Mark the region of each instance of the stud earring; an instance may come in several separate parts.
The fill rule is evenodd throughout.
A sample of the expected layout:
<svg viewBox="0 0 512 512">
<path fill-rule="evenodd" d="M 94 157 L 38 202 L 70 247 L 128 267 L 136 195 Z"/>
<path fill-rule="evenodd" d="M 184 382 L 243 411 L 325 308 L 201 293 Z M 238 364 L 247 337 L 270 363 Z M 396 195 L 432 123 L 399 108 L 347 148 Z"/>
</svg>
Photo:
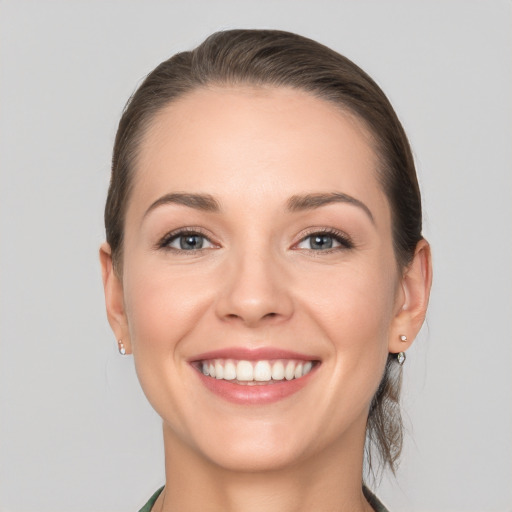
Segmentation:
<svg viewBox="0 0 512 512">
<path fill-rule="evenodd" d="M 402 366 L 404 363 L 406 359 L 406 357 L 405 352 L 401 352 L 397 354 L 397 360 L 400 366 Z"/>
<path fill-rule="evenodd" d="M 118 341 L 118 348 L 119 352 L 121 355 L 125 355 L 126 354 L 126 350 L 123 343 L 121 339 L 119 340 Z"/>
<path fill-rule="evenodd" d="M 406 335 L 400 335 L 399 337 L 402 342 L 406 342 L 408 339 Z"/>
</svg>

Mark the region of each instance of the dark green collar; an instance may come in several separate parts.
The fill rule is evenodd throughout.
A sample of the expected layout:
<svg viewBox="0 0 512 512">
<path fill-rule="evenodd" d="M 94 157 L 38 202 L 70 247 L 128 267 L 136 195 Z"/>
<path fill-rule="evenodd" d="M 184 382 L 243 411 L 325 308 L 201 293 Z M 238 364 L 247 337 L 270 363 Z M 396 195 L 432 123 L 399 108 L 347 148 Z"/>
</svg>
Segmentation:
<svg viewBox="0 0 512 512">
<path fill-rule="evenodd" d="M 374 510 L 376 512 L 388 512 L 387 508 L 383 505 L 379 499 L 364 485 L 363 486 L 363 493 L 366 499 L 371 506 Z"/>
<path fill-rule="evenodd" d="M 164 486 L 163 486 L 155 492 L 151 497 L 147 503 L 141 508 L 139 512 L 151 512 L 151 509 L 164 488 Z"/>
</svg>

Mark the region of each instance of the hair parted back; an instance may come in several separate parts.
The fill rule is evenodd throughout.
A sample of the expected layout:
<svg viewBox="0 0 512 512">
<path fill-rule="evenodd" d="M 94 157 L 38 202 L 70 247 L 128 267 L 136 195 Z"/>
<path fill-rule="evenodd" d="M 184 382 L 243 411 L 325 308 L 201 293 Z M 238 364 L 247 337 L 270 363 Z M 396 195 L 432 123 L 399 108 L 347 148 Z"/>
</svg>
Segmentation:
<svg viewBox="0 0 512 512">
<path fill-rule="evenodd" d="M 229 30 L 212 34 L 194 50 L 178 53 L 156 67 L 145 79 L 128 101 L 120 121 L 114 144 L 111 179 L 105 209 L 106 238 L 111 248 L 115 271 L 122 277 L 122 259 L 124 222 L 141 142 L 155 115 L 170 103 L 197 89 L 212 86 L 235 86 L 240 85 L 286 87 L 299 89 L 329 102 L 361 120 L 373 137 L 374 150 L 378 158 L 377 176 L 389 201 L 392 217 L 394 249 L 398 266 L 403 270 L 411 261 L 418 243 L 422 238 L 422 214 L 420 193 L 413 158 L 405 132 L 387 97 L 375 82 L 362 70 L 350 60 L 316 41 L 288 32 L 273 30 Z M 390 353 L 381 383 L 371 404 L 367 426 L 367 463 L 373 472 L 371 453 L 375 448 L 382 466 L 388 466 L 394 473 L 402 448 L 403 431 L 399 403 L 401 372 L 394 356 Z"/>
</svg>

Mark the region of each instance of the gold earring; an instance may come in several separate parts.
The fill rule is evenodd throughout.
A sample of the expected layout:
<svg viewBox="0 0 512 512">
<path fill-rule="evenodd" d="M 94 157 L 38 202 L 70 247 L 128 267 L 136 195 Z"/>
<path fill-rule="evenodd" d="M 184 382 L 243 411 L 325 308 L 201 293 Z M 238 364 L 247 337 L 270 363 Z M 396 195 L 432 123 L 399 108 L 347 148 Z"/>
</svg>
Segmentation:
<svg viewBox="0 0 512 512">
<path fill-rule="evenodd" d="M 126 350 L 123 343 L 121 339 L 119 340 L 118 341 L 118 348 L 119 352 L 121 355 L 125 355 L 126 354 Z"/>
<path fill-rule="evenodd" d="M 404 364 L 406 357 L 405 352 L 401 352 L 397 354 L 397 360 L 400 366 L 402 366 Z"/>
<path fill-rule="evenodd" d="M 408 339 L 406 335 L 400 335 L 399 337 L 402 342 L 406 342 Z"/>
</svg>

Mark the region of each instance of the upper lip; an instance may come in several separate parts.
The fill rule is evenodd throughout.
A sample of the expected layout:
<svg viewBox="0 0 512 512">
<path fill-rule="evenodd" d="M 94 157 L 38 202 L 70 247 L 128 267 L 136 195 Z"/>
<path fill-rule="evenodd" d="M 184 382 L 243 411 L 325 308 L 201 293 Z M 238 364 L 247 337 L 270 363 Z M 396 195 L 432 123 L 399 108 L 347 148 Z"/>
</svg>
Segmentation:
<svg viewBox="0 0 512 512">
<path fill-rule="evenodd" d="M 319 360 L 318 357 L 278 348 L 272 347 L 260 347 L 256 348 L 238 347 L 232 347 L 205 352 L 189 358 L 189 362 L 217 359 L 229 359 L 253 361 L 263 360 L 286 359 L 291 359 L 309 361 Z"/>
</svg>

